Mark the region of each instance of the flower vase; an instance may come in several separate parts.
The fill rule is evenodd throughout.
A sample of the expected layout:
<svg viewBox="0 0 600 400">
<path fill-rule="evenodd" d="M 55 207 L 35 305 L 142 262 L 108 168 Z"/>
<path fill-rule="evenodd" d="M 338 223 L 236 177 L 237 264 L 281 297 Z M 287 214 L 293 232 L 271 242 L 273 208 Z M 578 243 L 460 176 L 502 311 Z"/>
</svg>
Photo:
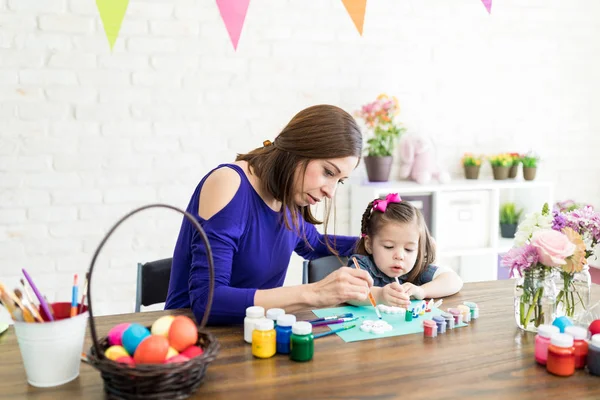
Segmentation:
<svg viewBox="0 0 600 400">
<path fill-rule="evenodd" d="M 572 273 L 561 271 L 556 275 L 556 285 L 559 292 L 556 301 L 556 316 L 566 316 L 573 320 L 577 320 L 581 314 L 588 310 L 591 302 L 591 276 L 589 272 L 589 268 L 586 264 L 582 270 L 583 271 Z"/>
<path fill-rule="evenodd" d="M 516 323 L 519 328 L 526 331 L 537 332 L 537 327 L 542 324 L 551 324 L 553 320 L 554 315 L 556 297 L 558 292 L 556 286 L 556 271 L 547 267 L 536 267 L 524 270 L 523 275 L 515 280 L 514 302 L 515 318 Z"/>
</svg>

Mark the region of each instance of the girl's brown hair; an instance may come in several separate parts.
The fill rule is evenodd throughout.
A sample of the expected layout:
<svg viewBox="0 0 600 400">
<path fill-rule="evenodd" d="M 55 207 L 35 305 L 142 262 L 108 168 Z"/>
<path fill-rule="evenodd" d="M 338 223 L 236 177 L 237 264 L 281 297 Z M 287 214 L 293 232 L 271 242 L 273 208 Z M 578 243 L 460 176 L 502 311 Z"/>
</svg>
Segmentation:
<svg viewBox="0 0 600 400">
<path fill-rule="evenodd" d="M 238 154 L 236 161 L 246 161 L 259 179 L 264 190 L 282 203 L 282 213 L 285 225 L 289 229 L 293 229 L 299 232 L 299 213 L 307 223 L 322 224 L 311 212 L 310 207 L 298 207 L 294 201 L 294 192 L 296 171 L 301 167 L 301 177 L 303 178 L 308 164 L 311 160 L 341 158 L 352 156 L 360 158 L 362 150 L 362 135 L 360 129 L 352 116 L 340 108 L 332 105 L 316 105 L 305 109 L 296 114 L 272 142 L 266 142 L 264 146 L 245 154 Z M 326 200 L 325 225 L 325 234 L 327 234 L 327 223 L 331 210 L 331 203 Z"/>
<path fill-rule="evenodd" d="M 384 224 L 391 222 L 405 224 L 416 223 L 419 231 L 419 241 L 417 258 L 414 266 L 408 275 L 407 281 L 414 283 L 417 278 L 426 266 L 434 262 L 435 258 L 435 246 L 423 217 L 420 211 L 408 202 L 404 201 L 397 203 L 388 203 L 385 212 L 373 209 L 373 205 L 374 201 L 371 201 L 363 214 L 361 222 L 361 238 L 358 243 L 356 249 L 356 253 L 364 255 L 368 255 L 365 245 L 365 236 L 368 236 L 372 239 L 379 231 Z"/>
</svg>

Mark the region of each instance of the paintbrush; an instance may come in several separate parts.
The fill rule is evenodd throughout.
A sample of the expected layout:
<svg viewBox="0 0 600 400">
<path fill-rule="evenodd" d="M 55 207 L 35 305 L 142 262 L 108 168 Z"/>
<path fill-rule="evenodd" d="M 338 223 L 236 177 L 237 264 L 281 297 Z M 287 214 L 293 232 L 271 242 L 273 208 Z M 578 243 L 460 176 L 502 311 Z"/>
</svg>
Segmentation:
<svg viewBox="0 0 600 400">
<path fill-rule="evenodd" d="M 375 300 L 370 290 L 369 289 L 368 297 L 371 303 L 374 308 L 377 315 L 379 319 L 382 319 L 382 317 L 378 308 Z M 357 261 L 355 257 L 352 257 L 353 262 L 355 266 L 355 268 L 360 270 L 360 268 Z"/>
<path fill-rule="evenodd" d="M 20 282 L 22 286 L 28 301 L 30 310 L 31 310 L 34 316 L 39 322 L 43 323 L 44 321 L 39 312 L 37 308 L 37 306 L 29 289 L 25 283 L 24 279 L 22 278 L 21 277 Z"/>
<path fill-rule="evenodd" d="M 325 332 L 316 334 L 314 334 L 314 339 L 330 335 L 343 331 L 351 329 L 357 326 L 354 324 L 352 325 L 347 325 L 340 328 L 335 329 L 330 331 Z"/>
<path fill-rule="evenodd" d="M 15 310 L 20 310 L 22 318 L 25 322 L 35 322 L 34 318 L 30 311 L 26 308 L 23 305 L 17 296 L 11 291 L 6 289 L 4 285 L 0 283 L 0 289 L 4 294 L 4 298 L 3 302 L 16 306 Z M 15 317 L 16 315 L 18 319 L 18 313 L 15 312 Z"/>
<path fill-rule="evenodd" d="M 88 282 L 89 278 L 89 272 L 85 274 L 85 279 L 83 288 L 81 301 L 79 305 L 78 314 L 80 314 L 83 312 L 84 302 L 86 298 Z"/>
<path fill-rule="evenodd" d="M 41 316 L 37 311 L 34 306 L 29 304 L 23 297 L 21 290 L 16 287 L 14 291 L 16 297 L 21 301 L 23 307 L 24 317 L 27 322 L 36 322 L 34 321 L 29 321 L 28 318 L 30 316 L 39 322 L 44 322 Z"/>
</svg>

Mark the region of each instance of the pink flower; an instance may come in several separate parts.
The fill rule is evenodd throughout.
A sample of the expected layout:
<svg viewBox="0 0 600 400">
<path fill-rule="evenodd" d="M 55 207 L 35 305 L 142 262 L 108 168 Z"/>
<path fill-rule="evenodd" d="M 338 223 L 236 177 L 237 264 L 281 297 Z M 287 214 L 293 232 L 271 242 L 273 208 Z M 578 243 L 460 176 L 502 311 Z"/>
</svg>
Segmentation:
<svg viewBox="0 0 600 400">
<path fill-rule="evenodd" d="M 565 234 L 551 229 L 535 231 L 531 239 L 531 245 L 536 248 L 540 263 L 549 267 L 557 267 L 566 264 L 566 258 L 572 256 L 576 248 L 576 247 Z"/>
</svg>

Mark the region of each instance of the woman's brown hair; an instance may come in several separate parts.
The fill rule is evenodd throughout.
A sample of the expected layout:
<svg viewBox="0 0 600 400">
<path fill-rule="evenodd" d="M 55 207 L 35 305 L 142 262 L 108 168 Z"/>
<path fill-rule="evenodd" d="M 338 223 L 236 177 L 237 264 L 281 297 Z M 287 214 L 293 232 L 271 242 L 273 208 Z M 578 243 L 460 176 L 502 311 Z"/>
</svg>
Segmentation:
<svg viewBox="0 0 600 400">
<path fill-rule="evenodd" d="M 369 236 L 372 239 L 379 231 L 384 224 L 389 223 L 394 223 L 407 224 L 416 223 L 419 231 L 419 241 L 417 258 L 414 267 L 408 274 L 407 281 L 414 283 L 417 278 L 427 265 L 432 264 L 435 259 L 435 246 L 421 212 L 409 202 L 403 201 L 396 203 L 388 203 L 384 213 L 373 209 L 374 200 L 368 204 L 367 208 L 363 214 L 361 222 L 361 238 L 358 243 L 356 249 L 356 253 L 364 255 L 369 255 L 366 249 L 365 242 L 365 236 Z"/>
<path fill-rule="evenodd" d="M 305 221 L 312 224 L 322 224 L 311 212 L 310 207 L 300 207 L 295 204 L 294 199 L 295 178 L 298 167 L 302 168 L 300 176 L 304 177 L 304 173 L 310 160 L 340 158 L 351 156 L 360 158 L 362 150 L 362 135 L 360 129 L 352 116 L 340 108 L 332 105 L 317 105 L 306 108 L 295 115 L 272 142 L 266 142 L 264 147 L 257 148 L 246 154 L 238 154 L 236 161 L 247 161 L 254 175 L 258 177 L 265 191 L 270 194 L 277 200 L 282 202 L 282 213 L 285 225 L 289 229 L 294 229 L 299 232 L 298 214 L 302 215 Z M 331 204 L 326 200 L 325 227 L 325 235 L 327 232 L 327 223 L 331 209 Z"/>
</svg>

